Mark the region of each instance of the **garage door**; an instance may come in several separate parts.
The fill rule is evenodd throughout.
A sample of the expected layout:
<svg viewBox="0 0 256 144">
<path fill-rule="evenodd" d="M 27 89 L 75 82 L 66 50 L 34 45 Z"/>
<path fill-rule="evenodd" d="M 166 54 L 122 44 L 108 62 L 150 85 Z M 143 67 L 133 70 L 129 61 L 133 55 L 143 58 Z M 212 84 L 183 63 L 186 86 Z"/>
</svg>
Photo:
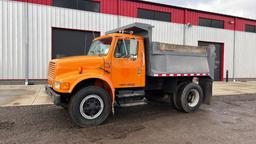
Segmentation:
<svg viewBox="0 0 256 144">
<path fill-rule="evenodd" d="M 92 41 L 94 38 L 100 36 L 100 33 L 98 32 L 84 31 L 72 30 L 57 28 L 53 28 L 52 31 L 52 57 L 53 59 L 58 58 L 70 56 L 86 55 L 88 51 Z"/>
<path fill-rule="evenodd" d="M 221 75 L 223 75 L 222 68 L 221 69 L 222 65 L 222 45 L 223 45 L 222 43 L 206 42 L 200 42 L 202 41 L 198 42 L 198 45 L 201 46 L 207 46 L 212 44 L 215 45 L 216 49 L 215 53 L 216 52 L 215 64 L 214 73 L 214 80 L 217 81 L 221 81 L 222 79 Z"/>
</svg>

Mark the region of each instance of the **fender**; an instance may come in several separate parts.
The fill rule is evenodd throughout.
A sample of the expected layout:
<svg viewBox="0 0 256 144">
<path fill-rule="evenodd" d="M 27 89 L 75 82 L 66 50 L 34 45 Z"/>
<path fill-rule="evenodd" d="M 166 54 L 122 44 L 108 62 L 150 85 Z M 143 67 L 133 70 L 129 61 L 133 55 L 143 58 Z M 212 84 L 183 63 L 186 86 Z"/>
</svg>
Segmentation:
<svg viewBox="0 0 256 144">
<path fill-rule="evenodd" d="M 110 78 L 103 74 L 95 73 L 83 73 L 85 74 L 80 74 L 75 76 L 76 78 L 76 79 L 70 86 L 69 93 L 71 93 L 77 84 L 81 82 L 82 81 L 89 79 L 99 79 L 107 83 L 111 89 L 112 97 L 113 103 L 115 100 L 115 88 L 114 88 L 112 83 L 110 79 Z"/>
</svg>

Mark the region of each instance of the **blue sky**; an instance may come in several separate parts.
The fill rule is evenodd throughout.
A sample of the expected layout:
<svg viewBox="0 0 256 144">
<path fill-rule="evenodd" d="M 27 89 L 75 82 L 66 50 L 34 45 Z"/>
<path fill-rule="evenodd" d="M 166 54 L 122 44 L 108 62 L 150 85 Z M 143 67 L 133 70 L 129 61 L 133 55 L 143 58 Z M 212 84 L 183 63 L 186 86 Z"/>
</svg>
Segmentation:
<svg viewBox="0 0 256 144">
<path fill-rule="evenodd" d="M 178 6 L 185 7 L 202 10 L 209 11 L 226 14 L 243 17 L 249 18 L 256 19 L 256 0 L 144 0 L 154 2 L 161 3 Z"/>
</svg>

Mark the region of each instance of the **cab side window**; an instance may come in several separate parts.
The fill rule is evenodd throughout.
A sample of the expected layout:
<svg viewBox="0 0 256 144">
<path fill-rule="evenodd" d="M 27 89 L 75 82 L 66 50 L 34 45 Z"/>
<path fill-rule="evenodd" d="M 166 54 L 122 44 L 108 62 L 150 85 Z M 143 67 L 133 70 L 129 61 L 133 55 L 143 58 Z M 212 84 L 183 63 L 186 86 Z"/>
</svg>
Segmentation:
<svg viewBox="0 0 256 144">
<path fill-rule="evenodd" d="M 128 58 L 132 56 L 135 57 L 137 57 L 138 49 L 138 43 L 136 39 L 129 39 L 127 40 L 123 39 L 119 39 L 116 46 L 115 53 L 115 57 L 118 58 Z"/>
</svg>

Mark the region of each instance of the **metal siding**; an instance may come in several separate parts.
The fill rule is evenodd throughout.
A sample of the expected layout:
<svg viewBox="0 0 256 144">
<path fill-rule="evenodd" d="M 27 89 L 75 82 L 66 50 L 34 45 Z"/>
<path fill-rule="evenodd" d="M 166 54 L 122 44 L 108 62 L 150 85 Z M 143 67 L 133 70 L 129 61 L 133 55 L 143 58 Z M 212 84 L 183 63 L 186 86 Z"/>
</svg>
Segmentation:
<svg viewBox="0 0 256 144">
<path fill-rule="evenodd" d="M 23 12 L 22 8 L 24 4 L 15 2 L 7 1 L 0 1 L 0 24 L 0 54 L 1 58 L 0 67 L 1 71 L 0 72 L 0 79 L 23 79 L 24 77 L 24 65 L 23 54 L 22 52 L 24 47 L 22 38 L 23 36 Z"/>
<path fill-rule="evenodd" d="M 230 21 L 234 21 L 234 19 L 238 19 L 236 21 L 236 27 L 235 29 L 239 31 L 244 31 L 245 24 L 249 24 L 256 25 L 256 21 L 254 20 L 250 20 L 241 18 L 237 18 L 233 16 L 228 16 L 209 12 L 205 12 L 194 10 L 183 8 L 179 8 L 171 6 L 165 6 L 144 2 L 120 0 L 93 0 L 99 2 L 100 2 L 100 12 L 102 13 L 118 15 L 133 17 L 137 17 L 137 8 L 142 8 L 154 10 L 159 11 L 168 12 L 172 13 L 172 22 L 184 24 L 184 22 L 186 23 L 190 23 L 194 25 L 198 25 L 198 19 L 199 17 L 203 17 L 212 19 L 223 20 L 225 21 L 225 29 L 233 30 L 234 28 L 234 24 L 230 24 Z M 17 1 L 26 2 L 45 5 L 50 5 L 52 4 L 52 0 L 15 0 Z M 184 11 L 188 11 L 187 12 L 186 20 L 184 17 Z M 120 8 L 117 8 L 119 4 Z"/>
<path fill-rule="evenodd" d="M 3 20 L 3 4 L 1 0 L 0 3 L 0 59 L 1 57 L 0 64 L 0 70 L 1 68 L 0 75 L 1 79 L 3 77 L 3 73 L 4 69 L 3 70 L 4 66 L 3 68 L 4 65 L 3 60 L 3 24 L 2 26 Z"/>
<path fill-rule="evenodd" d="M 71 29 L 97 31 L 101 32 L 102 35 L 107 31 L 117 27 L 118 23 L 118 16 L 84 11 L 61 8 L 34 4 L 29 4 L 29 76 L 30 79 L 46 79 L 48 62 L 51 58 L 51 52 L 52 46 L 51 41 L 51 31 L 52 27 L 57 27 Z M 18 2 L 8 1 L 0 1 L 0 48 L 1 63 L 0 79 L 25 79 L 25 37 L 26 30 L 24 25 L 26 18 L 25 9 L 27 4 Z M 221 29 L 208 28 L 206 27 L 193 26 L 186 29 L 186 44 L 188 45 L 197 46 L 198 41 L 204 41 L 224 43 L 225 57 L 224 70 L 229 70 L 230 76 L 233 74 L 233 46 L 234 31 Z M 236 67 L 236 71 L 235 76 L 238 78 L 256 78 L 256 66 L 251 63 L 256 61 L 255 53 L 256 37 L 254 33 L 237 32 L 236 41 L 236 55 L 235 59 Z M 184 25 L 175 23 L 164 22 L 120 16 L 120 24 L 121 26 L 136 22 L 141 22 L 150 24 L 156 26 L 153 30 L 153 41 L 176 44 L 183 44 L 183 31 Z"/>
<path fill-rule="evenodd" d="M 100 34 L 104 34 L 104 32 L 117 27 L 117 16 L 96 13 L 70 9 L 53 7 L 46 6 L 40 5 L 29 4 L 29 39 L 30 37 L 29 46 L 29 79 L 47 79 L 47 70 L 48 62 L 51 58 L 51 28 L 54 27 L 64 28 L 68 29 L 81 30 L 98 31 L 103 32 Z"/>
<path fill-rule="evenodd" d="M 137 9 L 139 8 L 152 10 L 164 12 L 171 13 L 172 17 L 172 22 L 177 23 L 184 23 L 184 10 L 182 9 L 177 9 L 169 7 L 157 6 L 158 5 L 147 4 L 142 2 L 130 1 L 120 1 L 120 4 L 119 15 L 133 17 L 137 18 Z"/>
<path fill-rule="evenodd" d="M 15 1 L 26 2 L 38 4 L 47 5 L 51 5 L 52 4 L 52 0 L 17 0 Z"/>
<path fill-rule="evenodd" d="M 176 44 L 182 44 L 183 42 L 183 25 L 172 23 L 155 21 L 153 20 L 148 20 L 136 18 L 122 17 L 120 17 L 121 25 L 122 26 L 136 22 L 139 22 L 154 25 L 152 26 L 156 26 L 153 29 L 153 35 L 152 40 L 158 42 L 162 42 Z"/>
<path fill-rule="evenodd" d="M 256 59 L 256 33 L 238 32 L 236 34 L 236 58 L 235 56 L 236 63 L 235 72 L 235 76 L 239 78 L 256 78 L 256 63 L 255 65 Z"/>
<path fill-rule="evenodd" d="M 206 13 L 194 11 L 189 10 L 187 13 L 187 23 L 191 23 L 193 25 L 199 25 L 198 22 L 200 17 L 205 18 L 219 20 L 223 20 L 224 22 L 224 28 L 230 30 L 234 30 L 234 24 L 229 23 L 232 21 L 234 21 L 236 20 L 232 17 L 223 16 L 209 13 L 205 12 Z"/>
<path fill-rule="evenodd" d="M 118 1 L 116 0 L 100 0 L 100 11 L 101 13 L 112 14 L 116 15 L 118 14 L 118 10 L 117 5 L 118 7 Z"/>
<path fill-rule="evenodd" d="M 245 31 L 245 25 L 247 24 L 251 25 L 255 25 L 256 27 L 256 21 L 251 21 L 253 20 L 249 21 L 251 20 L 239 19 L 237 17 L 236 21 L 237 25 L 236 23 L 236 30 L 241 31 Z"/>
<path fill-rule="evenodd" d="M 9 67 L 8 69 L 9 63 L 9 62 L 7 58 L 8 58 L 8 52 L 7 54 L 8 47 L 7 42 L 8 44 L 7 39 L 7 32 L 9 31 L 7 31 L 9 27 L 8 28 L 7 20 L 8 14 L 7 16 L 8 12 L 7 13 L 8 8 L 7 10 L 8 6 L 7 3 L 3 3 L 3 10 L 2 8 L 3 12 L 2 11 L 3 15 L 3 20 L 2 18 L 3 22 L 2 20 L 3 28 L 3 48 L 2 46 L 3 52 L 3 69 L 2 74 L 3 72 L 3 78 L 4 76 L 7 80 L 9 77 L 8 73 Z"/>
</svg>

